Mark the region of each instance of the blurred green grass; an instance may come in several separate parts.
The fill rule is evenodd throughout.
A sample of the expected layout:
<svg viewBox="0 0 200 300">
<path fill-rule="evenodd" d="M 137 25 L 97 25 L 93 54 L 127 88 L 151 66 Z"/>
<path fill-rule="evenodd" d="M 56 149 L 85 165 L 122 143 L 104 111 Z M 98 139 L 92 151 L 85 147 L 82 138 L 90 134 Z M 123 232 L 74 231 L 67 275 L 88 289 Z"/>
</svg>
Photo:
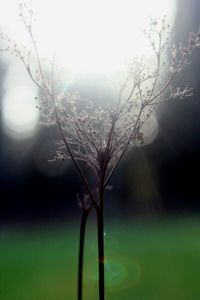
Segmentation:
<svg viewBox="0 0 200 300">
<path fill-rule="evenodd" d="M 106 300 L 180 300 L 200 300 L 200 221 L 196 219 L 184 219 L 159 222 L 142 223 L 124 222 L 120 221 L 107 224 L 105 237 L 106 259 Z M 78 226 L 74 224 L 64 225 L 38 228 L 8 229 L 1 230 L 0 237 L 0 300 L 76 300 L 77 255 L 78 243 Z M 88 237 L 86 245 L 84 278 L 84 300 L 98 300 L 97 283 L 97 273 L 95 224 L 91 222 L 89 226 Z"/>
</svg>

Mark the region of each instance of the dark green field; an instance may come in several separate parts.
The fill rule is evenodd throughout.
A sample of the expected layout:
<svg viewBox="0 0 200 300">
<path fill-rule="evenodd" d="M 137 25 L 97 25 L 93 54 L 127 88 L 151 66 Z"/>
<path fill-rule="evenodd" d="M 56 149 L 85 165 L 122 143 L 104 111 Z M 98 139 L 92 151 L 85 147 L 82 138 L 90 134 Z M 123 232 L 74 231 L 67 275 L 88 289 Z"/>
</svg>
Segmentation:
<svg viewBox="0 0 200 300">
<path fill-rule="evenodd" d="M 151 223 L 115 223 L 107 225 L 105 238 L 106 248 L 106 270 L 107 282 L 106 286 L 107 296 L 106 300 L 200 300 L 200 221 L 192 219 L 185 220 L 157 222 Z M 78 226 L 70 225 L 31 229 L 3 229 L 0 234 L 0 300 L 76 300 L 76 280 L 78 237 Z M 86 248 L 85 263 L 84 300 L 98 300 L 97 285 L 96 239 L 94 230 L 90 229 Z M 90 222 L 90 227 L 95 226 Z"/>
</svg>

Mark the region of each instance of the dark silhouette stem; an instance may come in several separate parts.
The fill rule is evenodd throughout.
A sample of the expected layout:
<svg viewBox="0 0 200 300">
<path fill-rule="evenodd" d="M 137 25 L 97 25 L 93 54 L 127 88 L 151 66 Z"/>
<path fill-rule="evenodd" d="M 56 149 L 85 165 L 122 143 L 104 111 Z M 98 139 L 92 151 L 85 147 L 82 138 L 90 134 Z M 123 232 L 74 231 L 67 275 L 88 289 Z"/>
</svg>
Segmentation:
<svg viewBox="0 0 200 300">
<path fill-rule="evenodd" d="M 82 214 L 80 226 L 79 246 L 79 253 L 78 270 L 78 293 L 77 298 L 78 300 L 82 300 L 83 298 L 83 266 L 84 250 L 85 232 L 87 219 L 89 214 L 89 210 L 82 209 Z"/>
<path fill-rule="evenodd" d="M 100 201 L 97 211 L 96 209 L 97 217 L 97 224 L 98 242 L 98 256 L 99 274 L 99 300 L 105 300 L 105 285 L 104 266 L 104 221 L 103 202 L 103 192 L 104 191 L 100 192 Z"/>
</svg>

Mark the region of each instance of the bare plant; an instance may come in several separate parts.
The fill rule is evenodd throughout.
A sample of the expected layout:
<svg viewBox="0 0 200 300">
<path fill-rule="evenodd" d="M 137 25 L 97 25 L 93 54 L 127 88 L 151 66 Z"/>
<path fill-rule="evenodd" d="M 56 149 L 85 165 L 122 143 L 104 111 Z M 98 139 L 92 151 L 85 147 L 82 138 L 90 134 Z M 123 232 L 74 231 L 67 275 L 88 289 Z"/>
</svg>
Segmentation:
<svg viewBox="0 0 200 300">
<path fill-rule="evenodd" d="M 78 289 L 78 300 L 82 300 L 82 279 L 85 230 L 86 222 L 91 209 L 95 209 L 97 220 L 99 279 L 99 300 L 105 300 L 104 269 L 104 193 L 110 179 L 127 150 L 144 141 L 143 126 L 159 104 L 172 99 L 180 99 L 192 96 L 192 89 L 186 85 L 183 89 L 179 87 L 173 89 L 172 84 L 174 79 L 190 62 L 191 53 L 194 48 L 200 47 L 200 33 L 191 33 L 188 43 L 185 47 L 170 44 L 171 30 L 165 18 L 159 20 L 151 19 L 149 28 L 143 32 L 149 41 L 154 54 L 154 64 L 152 68 L 144 58 L 135 58 L 126 65 L 126 77 L 116 93 L 114 100 L 108 103 L 99 105 L 93 101 L 84 99 L 75 92 L 63 92 L 62 84 L 59 77 L 55 56 L 49 61 L 49 67 L 47 72 L 40 54 L 33 32 L 32 20 L 33 12 L 24 4 L 20 4 L 20 16 L 31 41 L 31 48 L 27 50 L 21 50 L 17 43 L 9 39 L 6 35 L 2 34 L 1 38 L 6 40 L 7 46 L 1 51 L 7 51 L 20 59 L 25 69 L 33 82 L 39 89 L 40 93 L 36 98 L 37 106 L 41 113 L 41 122 L 48 127 L 57 126 L 60 134 L 60 140 L 57 144 L 55 156 L 51 161 L 71 159 L 82 180 L 84 187 L 84 193 L 79 198 L 79 202 L 82 212 L 80 235 Z M 94 179 L 91 184 L 87 173 L 88 167 Z M 166 59 L 166 53 L 169 53 L 169 60 Z"/>
</svg>

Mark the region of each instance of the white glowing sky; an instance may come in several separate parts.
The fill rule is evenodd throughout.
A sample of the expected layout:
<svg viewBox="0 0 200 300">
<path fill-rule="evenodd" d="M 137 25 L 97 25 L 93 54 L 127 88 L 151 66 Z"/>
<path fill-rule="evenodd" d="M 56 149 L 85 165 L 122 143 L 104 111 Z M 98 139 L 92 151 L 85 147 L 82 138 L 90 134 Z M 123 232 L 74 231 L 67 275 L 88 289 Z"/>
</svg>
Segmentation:
<svg viewBox="0 0 200 300">
<path fill-rule="evenodd" d="M 40 38 L 41 47 L 46 54 L 51 49 L 55 49 L 62 64 L 67 64 L 76 72 L 99 71 L 106 72 L 113 71 L 124 63 L 125 58 L 143 53 L 147 53 L 149 51 L 145 37 L 139 31 L 140 28 L 144 28 L 147 24 L 149 15 L 157 16 L 162 16 L 165 14 L 172 16 L 172 8 L 173 0 L 164 1 L 156 0 L 117 0 L 80 0 L 67 0 L 49 1 L 48 7 L 44 4 L 41 8 L 41 1 L 35 0 L 35 9 L 37 12 L 38 19 L 43 20 L 45 15 L 45 22 L 41 28 L 41 21 L 37 23 L 36 33 Z"/>
<path fill-rule="evenodd" d="M 55 50 L 58 63 L 67 66 L 75 73 L 100 72 L 106 73 L 113 72 L 120 68 L 127 58 L 142 54 L 148 54 L 149 49 L 145 39 L 139 30 L 147 25 L 149 15 L 157 17 L 161 17 L 165 14 L 169 16 L 169 21 L 173 22 L 175 7 L 175 0 L 140 0 L 138 1 L 130 0 L 54 0 L 48 1 L 36 0 L 32 0 L 32 5 L 35 15 L 34 30 L 40 52 L 42 56 L 51 56 Z M 16 134 L 30 132 L 31 128 L 33 130 L 37 123 L 38 115 L 34 110 L 33 104 L 29 99 L 25 105 L 24 98 L 28 99 L 28 93 L 19 87 L 14 86 L 14 82 L 9 82 L 8 76 L 6 82 L 9 88 L 15 90 L 15 92 L 7 91 L 4 101 L 4 107 L 3 112 L 5 125 Z M 18 19 L 17 9 L 19 1 L 15 0 L 6 0 L 0 13 L 0 24 L 1 28 L 18 41 L 26 45 L 27 35 L 23 26 Z M 12 76 L 12 66 L 10 66 L 10 72 Z"/>
</svg>

